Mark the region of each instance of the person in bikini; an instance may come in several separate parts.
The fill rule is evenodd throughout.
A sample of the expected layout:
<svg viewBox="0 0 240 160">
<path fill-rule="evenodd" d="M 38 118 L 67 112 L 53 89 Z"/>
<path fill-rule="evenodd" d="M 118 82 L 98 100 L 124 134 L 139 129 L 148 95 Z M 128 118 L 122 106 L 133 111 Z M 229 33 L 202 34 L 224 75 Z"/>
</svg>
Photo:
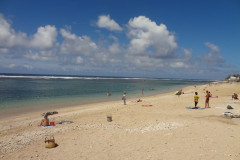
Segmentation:
<svg viewBox="0 0 240 160">
<path fill-rule="evenodd" d="M 40 124 L 40 126 L 49 126 L 49 121 L 48 116 L 51 115 L 58 114 L 58 112 L 56 111 L 52 111 L 54 112 L 48 112 L 41 114 L 44 116 L 44 120 L 43 118 Z"/>
<path fill-rule="evenodd" d="M 210 108 L 209 105 L 209 99 L 211 96 L 211 95 L 209 91 L 206 91 L 206 95 L 205 98 L 206 96 L 205 104 L 205 108 Z"/>
<path fill-rule="evenodd" d="M 49 120 L 47 114 L 46 116 L 45 114 L 44 119 L 43 118 L 40 124 L 40 126 L 49 126 Z"/>
</svg>

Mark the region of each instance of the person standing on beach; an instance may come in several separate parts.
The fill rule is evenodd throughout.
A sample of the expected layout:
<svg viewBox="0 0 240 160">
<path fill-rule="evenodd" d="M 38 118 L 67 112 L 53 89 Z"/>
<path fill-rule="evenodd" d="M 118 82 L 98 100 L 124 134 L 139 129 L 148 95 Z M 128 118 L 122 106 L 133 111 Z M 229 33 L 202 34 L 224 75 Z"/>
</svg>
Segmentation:
<svg viewBox="0 0 240 160">
<path fill-rule="evenodd" d="M 124 105 L 126 105 L 126 93 L 125 91 L 122 97 L 123 102 L 124 100 Z"/>
<path fill-rule="evenodd" d="M 205 108 L 210 108 L 209 105 L 209 99 L 211 96 L 209 92 L 210 91 L 206 91 L 206 95 L 205 98 L 206 96 L 205 104 Z"/>
<path fill-rule="evenodd" d="M 199 96 L 198 97 L 198 92 L 195 92 L 194 100 L 195 104 L 195 105 L 194 109 L 198 108 L 197 107 Z"/>
<path fill-rule="evenodd" d="M 144 89 L 142 87 L 142 98 L 144 95 Z"/>
</svg>

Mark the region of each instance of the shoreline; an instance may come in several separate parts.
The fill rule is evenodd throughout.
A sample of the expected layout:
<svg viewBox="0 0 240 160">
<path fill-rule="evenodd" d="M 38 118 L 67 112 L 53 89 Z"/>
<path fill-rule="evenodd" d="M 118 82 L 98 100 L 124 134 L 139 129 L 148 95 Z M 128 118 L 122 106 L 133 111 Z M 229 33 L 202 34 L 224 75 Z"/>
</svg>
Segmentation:
<svg viewBox="0 0 240 160">
<path fill-rule="evenodd" d="M 223 84 L 211 85 L 190 86 L 182 88 L 185 93 L 179 97 L 174 95 L 174 91 L 146 97 L 143 98 L 143 102 L 134 103 L 135 99 L 127 99 L 127 105 L 123 105 L 121 100 L 59 109 L 59 114 L 49 116 L 50 121 L 55 121 L 56 126 L 50 129 L 42 129 L 37 126 L 42 118 L 39 112 L 30 113 L 8 119 L 0 120 L 0 146 L 1 150 L 0 155 L 2 159 L 67 159 L 65 158 L 74 159 L 133 159 L 184 159 L 189 160 L 194 159 L 218 159 L 223 160 L 231 158 L 236 159 L 240 158 L 240 154 L 238 147 L 240 144 L 240 118 L 228 119 L 221 114 L 230 110 L 215 108 L 218 107 L 222 108 L 231 105 L 235 108 L 229 111 L 240 115 L 240 105 L 239 101 L 230 100 L 231 93 L 240 89 L 240 83 L 233 84 L 227 83 Z M 210 108 L 203 110 L 194 110 L 186 109 L 187 106 L 193 106 L 193 96 L 195 91 L 198 91 L 200 96 L 199 107 L 204 107 L 205 91 L 206 89 L 210 90 L 213 95 L 219 97 L 210 99 Z M 44 138 L 48 135 L 54 135 L 55 139 L 59 146 L 51 150 L 44 148 Z M 59 125 L 59 121 L 73 121 L 73 124 Z M 107 122 L 107 115 L 113 116 L 113 122 Z"/>
<path fill-rule="evenodd" d="M 104 99 L 99 98 L 92 101 L 93 102 L 87 101 L 82 101 L 71 103 L 67 102 L 67 103 L 58 102 L 54 102 L 58 104 L 52 105 L 53 104 L 48 104 L 45 106 L 42 104 L 33 105 L 35 106 L 33 108 L 32 105 L 28 105 L 22 108 L 17 107 L 17 108 L 2 109 L 0 115 L 0 120 L 8 118 L 13 118 L 17 116 L 24 116 L 25 114 L 29 114 L 37 112 L 46 112 L 54 110 L 60 110 L 66 108 L 66 109 L 69 108 L 81 107 L 85 105 L 89 105 L 108 102 L 110 103 L 118 101 L 121 101 L 121 96 L 119 97 L 113 96 L 109 97 L 105 96 L 108 98 Z M 138 96 L 135 94 L 131 94 L 131 98 L 132 100 L 147 97 L 156 96 L 169 93 L 170 92 L 175 92 L 177 88 L 186 87 L 192 86 L 190 85 L 188 86 L 180 86 L 171 88 L 167 90 L 164 90 L 158 93 L 147 93 L 150 95 L 144 96 Z"/>
</svg>

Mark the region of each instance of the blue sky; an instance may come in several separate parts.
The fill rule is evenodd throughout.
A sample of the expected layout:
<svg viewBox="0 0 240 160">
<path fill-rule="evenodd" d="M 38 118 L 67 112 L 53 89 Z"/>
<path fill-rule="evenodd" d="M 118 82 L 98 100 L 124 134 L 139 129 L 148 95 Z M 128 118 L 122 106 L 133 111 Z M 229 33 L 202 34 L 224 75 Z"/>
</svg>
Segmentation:
<svg viewBox="0 0 240 160">
<path fill-rule="evenodd" d="M 219 79 L 223 79 L 230 74 L 240 74 L 240 1 L 236 0 L 203 0 L 199 1 L 185 0 L 148 0 L 142 1 L 128 0 L 81 0 L 77 1 L 69 0 L 64 1 L 62 0 L 38 0 L 34 1 L 30 0 L 0 0 L 0 73 L 7 73 L 63 74 L 107 76 L 146 77 L 165 78 Z"/>
</svg>

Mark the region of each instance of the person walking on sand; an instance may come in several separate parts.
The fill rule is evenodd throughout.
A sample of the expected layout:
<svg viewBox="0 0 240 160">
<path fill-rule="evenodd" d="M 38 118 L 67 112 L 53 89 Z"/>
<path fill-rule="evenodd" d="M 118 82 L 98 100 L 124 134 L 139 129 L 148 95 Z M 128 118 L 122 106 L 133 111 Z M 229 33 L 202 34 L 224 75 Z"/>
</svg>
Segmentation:
<svg viewBox="0 0 240 160">
<path fill-rule="evenodd" d="M 209 105 L 209 99 L 211 96 L 209 92 L 210 91 L 206 91 L 206 95 L 205 98 L 206 96 L 205 103 L 205 108 L 210 108 Z"/>
<path fill-rule="evenodd" d="M 198 108 L 197 107 L 199 96 L 198 97 L 198 92 L 195 92 L 194 100 L 195 104 L 195 105 L 194 109 Z"/>
<path fill-rule="evenodd" d="M 124 103 L 125 106 L 126 104 L 126 93 L 125 91 L 122 97 L 122 99 Z"/>
</svg>

